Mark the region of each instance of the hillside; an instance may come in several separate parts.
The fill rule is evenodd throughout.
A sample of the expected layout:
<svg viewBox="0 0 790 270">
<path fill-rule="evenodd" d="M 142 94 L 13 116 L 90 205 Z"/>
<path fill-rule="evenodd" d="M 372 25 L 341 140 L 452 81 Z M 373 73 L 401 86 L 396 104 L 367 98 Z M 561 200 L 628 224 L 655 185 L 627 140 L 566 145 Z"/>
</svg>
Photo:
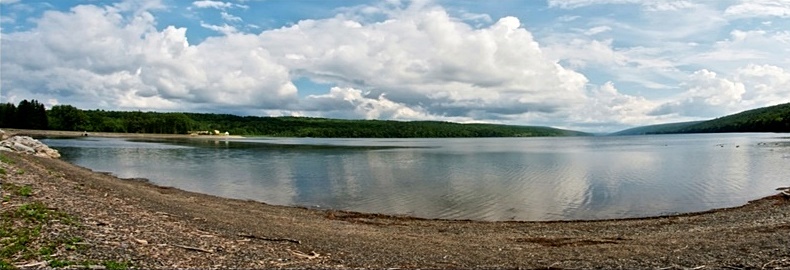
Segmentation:
<svg viewBox="0 0 790 270">
<path fill-rule="evenodd" d="M 617 136 L 628 135 L 637 135 L 654 134 L 667 133 L 665 132 L 681 129 L 686 127 L 704 122 L 705 121 L 692 121 L 690 122 L 683 122 L 662 124 L 643 126 L 628 129 L 608 134 L 609 135 Z"/>
<path fill-rule="evenodd" d="M 611 134 L 614 135 L 662 134 L 693 133 L 714 133 L 737 132 L 790 132 L 790 103 L 783 104 L 750 110 L 706 121 L 677 123 L 639 127 L 621 131 Z"/>
</svg>

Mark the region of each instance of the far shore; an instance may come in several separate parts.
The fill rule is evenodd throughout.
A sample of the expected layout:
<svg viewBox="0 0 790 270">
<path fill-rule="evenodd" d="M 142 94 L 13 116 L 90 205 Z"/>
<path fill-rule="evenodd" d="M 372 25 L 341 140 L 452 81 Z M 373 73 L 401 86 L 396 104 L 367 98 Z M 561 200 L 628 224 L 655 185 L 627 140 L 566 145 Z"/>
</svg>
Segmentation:
<svg viewBox="0 0 790 270">
<path fill-rule="evenodd" d="M 8 136 L 17 135 L 22 135 L 34 137 L 85 137 L 86 135 L 89 137 L 125 138 L 143 138 L 162 139 L 181 138 L 212 139 L 235 138 L 244 138 L 243 136 L 235 135 L 203 135 L 181 134 L 167 134 L 145 133 L 122 133 L 100 132 L 72 131 L 46 130 L 13 129 L 3 129 Z"/>
</svg>

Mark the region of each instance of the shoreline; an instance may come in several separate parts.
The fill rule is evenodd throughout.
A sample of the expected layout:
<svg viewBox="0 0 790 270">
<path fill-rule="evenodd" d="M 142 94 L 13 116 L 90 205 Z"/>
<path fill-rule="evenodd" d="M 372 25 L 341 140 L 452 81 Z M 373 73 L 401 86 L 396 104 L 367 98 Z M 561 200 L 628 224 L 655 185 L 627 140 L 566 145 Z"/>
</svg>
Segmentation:
<svg viewBox="0 0 790 270">
<path fill-rule="evenodd" d="M 37 201 L 73 216 L 80 225 L 72 229 L 89 248 L 58 251 L 75 260 L 105 260 L 122 261 L 139 268 L 270 268 L 274 267 L 327 268 L 545 268 L 563 269 L 584 268 L 650 268 L 677 269 L 703 267 L 698 269 L 790 267 L 790 199 L 780 194 L 752 201 L 743 206 L 670 216 L 610 220 L 576 221 L 498 221 L 443 220 L 271 205 L 255 201 L 231 199 L 159 186 L 143 181 L 126 180 L 77 166 L 61 160 L 2 153 L 14 160 L 14 164 L 2 163 L 7 173 L 3 179 L 3 185 L 29 186 L 33 193 L 19 200 Z M 12 199 L 2 207 L 9 210 L 20 203 L 5 189 L 3 195 Z M 13 261 L 17 265 L 35 263 L 43 258 Z"/>
<path fill-rule="evenodd" d="M 179 134 L 166 134 L 144 133 L 122 133 L 100 132 L 87 132 L 88 136 L 84 136 L 86 132 L 74 131 L 41 130 L 16 129 L 3 129 L 9 137 L 11 136 L 18 135 L 34 137 L 94 137 L 117 138 L 139 138 L 162 139 L 172 139 L 176 138 L 181 139 L 187 138 L 192 139 L 222 139 L 231 138 L 233 139 L 246 138 L 238 135 L 201 135 Z"/>
</svg>

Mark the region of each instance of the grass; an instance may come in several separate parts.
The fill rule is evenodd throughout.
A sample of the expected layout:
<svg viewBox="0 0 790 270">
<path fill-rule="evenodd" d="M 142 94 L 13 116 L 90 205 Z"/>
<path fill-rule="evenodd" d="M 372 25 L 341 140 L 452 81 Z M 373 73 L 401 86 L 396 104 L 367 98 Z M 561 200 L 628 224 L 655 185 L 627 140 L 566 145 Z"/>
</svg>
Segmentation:
<svg viewBox="0 0 790 270">
<path fill-rule="evenodd" d="M 0 162 L 8 164 L 15 164 L 15 161 L 12 159 L 4 155 L 0 155 Z"/>
<path fill-rule="evenodd" d="M 84 238 L 70 234 L 72 230 L 58 231 L 54 234 L 50 230 L 66 225 L 72 227 L 81 226 L 76 219 L 66 213 L 50 207 L 41 202 L 35 201 L 34 190 L 33 186 L 13 184 L 3 181 L 1 185 L 2 197 L 4 204 L 0 209 L 0 270 L 15 269 L 17 264 L 33 261 L 47 261 L 48 267 L 59 268 L 81 266 L 89 267 L 102 266 L 106 269 L 127 269 L 133 267 L 132 262 L 108 260 L 97 261 L 91 260 L 68 260 L 64 255 L 84 249 L 89 246 L 84 245 Z M 9 174 L 22 175 L 27 172 L 19 168 L 0 168 L 0 174 L 5 178 Z M 16 162 L 7 156 L 0 154 L 0 163 L 12 164 Z M 50 171 L 50 175 L 58 173 Z M 58 254 L 57 258 L 52 256 Z"/>
<path fill-rule="evenodd" d="M 67 267 L 68 266 L 74 264 L 71 262 L 66 260 L 52 259 L 48 261 L 50 267 L 57 268 Z"/>
<path fill-rule="evenodd" d="M 71 225 L 76 224 L 68 214 L 50 209 L 44 204 L 40 202 L 33 202 L 20 205 L 14 209 L 4 209 L 0 214 L 0 260 L 3 264 L 1 269 L 13 269 L 12 262 L 20 259 L 26 261 L 39 258 L 48 259 L 59 247 L 68 250 L 77 250 L 76 243 L 83 240 L 78 237 L 63 237 L 52 240 L 42 238 L 42 230 L 52 223 L 59 222 Z M 6 185 L 15 189 L 14 194 L 18 196 L 29 196 L 33 190 L 27 186 L 20 187 L 13 185 Z M 46 242 L 38 249 L 32 248 L 37 244 L 41 245 L 41 241 Z M 8 195 L 9 200 L 14 198 Z"/>
<path fill-rule="evenodd" d="M 125 262 L 110 261 L 106 261 L 103 265 L 105 266 L 107 270 L 122 270 L 130 268 L 130 264 Z"/>
<path fill-rule="evenodd" d="M 32 188 L 29 186 L 23 186 L 19 188 L 16 190 L 17 195 L 21 196 L 28 197 L 32 195 Z"/>
</svg>

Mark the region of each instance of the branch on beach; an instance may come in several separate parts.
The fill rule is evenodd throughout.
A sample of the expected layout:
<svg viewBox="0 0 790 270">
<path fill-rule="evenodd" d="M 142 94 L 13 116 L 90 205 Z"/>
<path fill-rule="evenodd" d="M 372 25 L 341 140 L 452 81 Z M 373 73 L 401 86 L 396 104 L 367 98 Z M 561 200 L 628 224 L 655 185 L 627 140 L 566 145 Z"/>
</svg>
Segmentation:
<svg viewBox="0 0 790 270">
<path fill-rule="evenodd" d="M 172 246 L 182 248 L 187 250 L 196 251 L 207 253 L 214 253 L 214 251 L 206 249 L 196 247 L 180 245 L 176 244 L 169 244 Z"/>
<path fill-rule="evenodd" d="M 285 238 L 277 238 L 263 237 L 250 234 L 245 234 L 241 233 L 237 236 L 246 238 L 262 240 L 266 241 L 285 242 L 289 242 L 297 244 L 301 244 L 301 241 L 293 239 Z"/>
</svg>

